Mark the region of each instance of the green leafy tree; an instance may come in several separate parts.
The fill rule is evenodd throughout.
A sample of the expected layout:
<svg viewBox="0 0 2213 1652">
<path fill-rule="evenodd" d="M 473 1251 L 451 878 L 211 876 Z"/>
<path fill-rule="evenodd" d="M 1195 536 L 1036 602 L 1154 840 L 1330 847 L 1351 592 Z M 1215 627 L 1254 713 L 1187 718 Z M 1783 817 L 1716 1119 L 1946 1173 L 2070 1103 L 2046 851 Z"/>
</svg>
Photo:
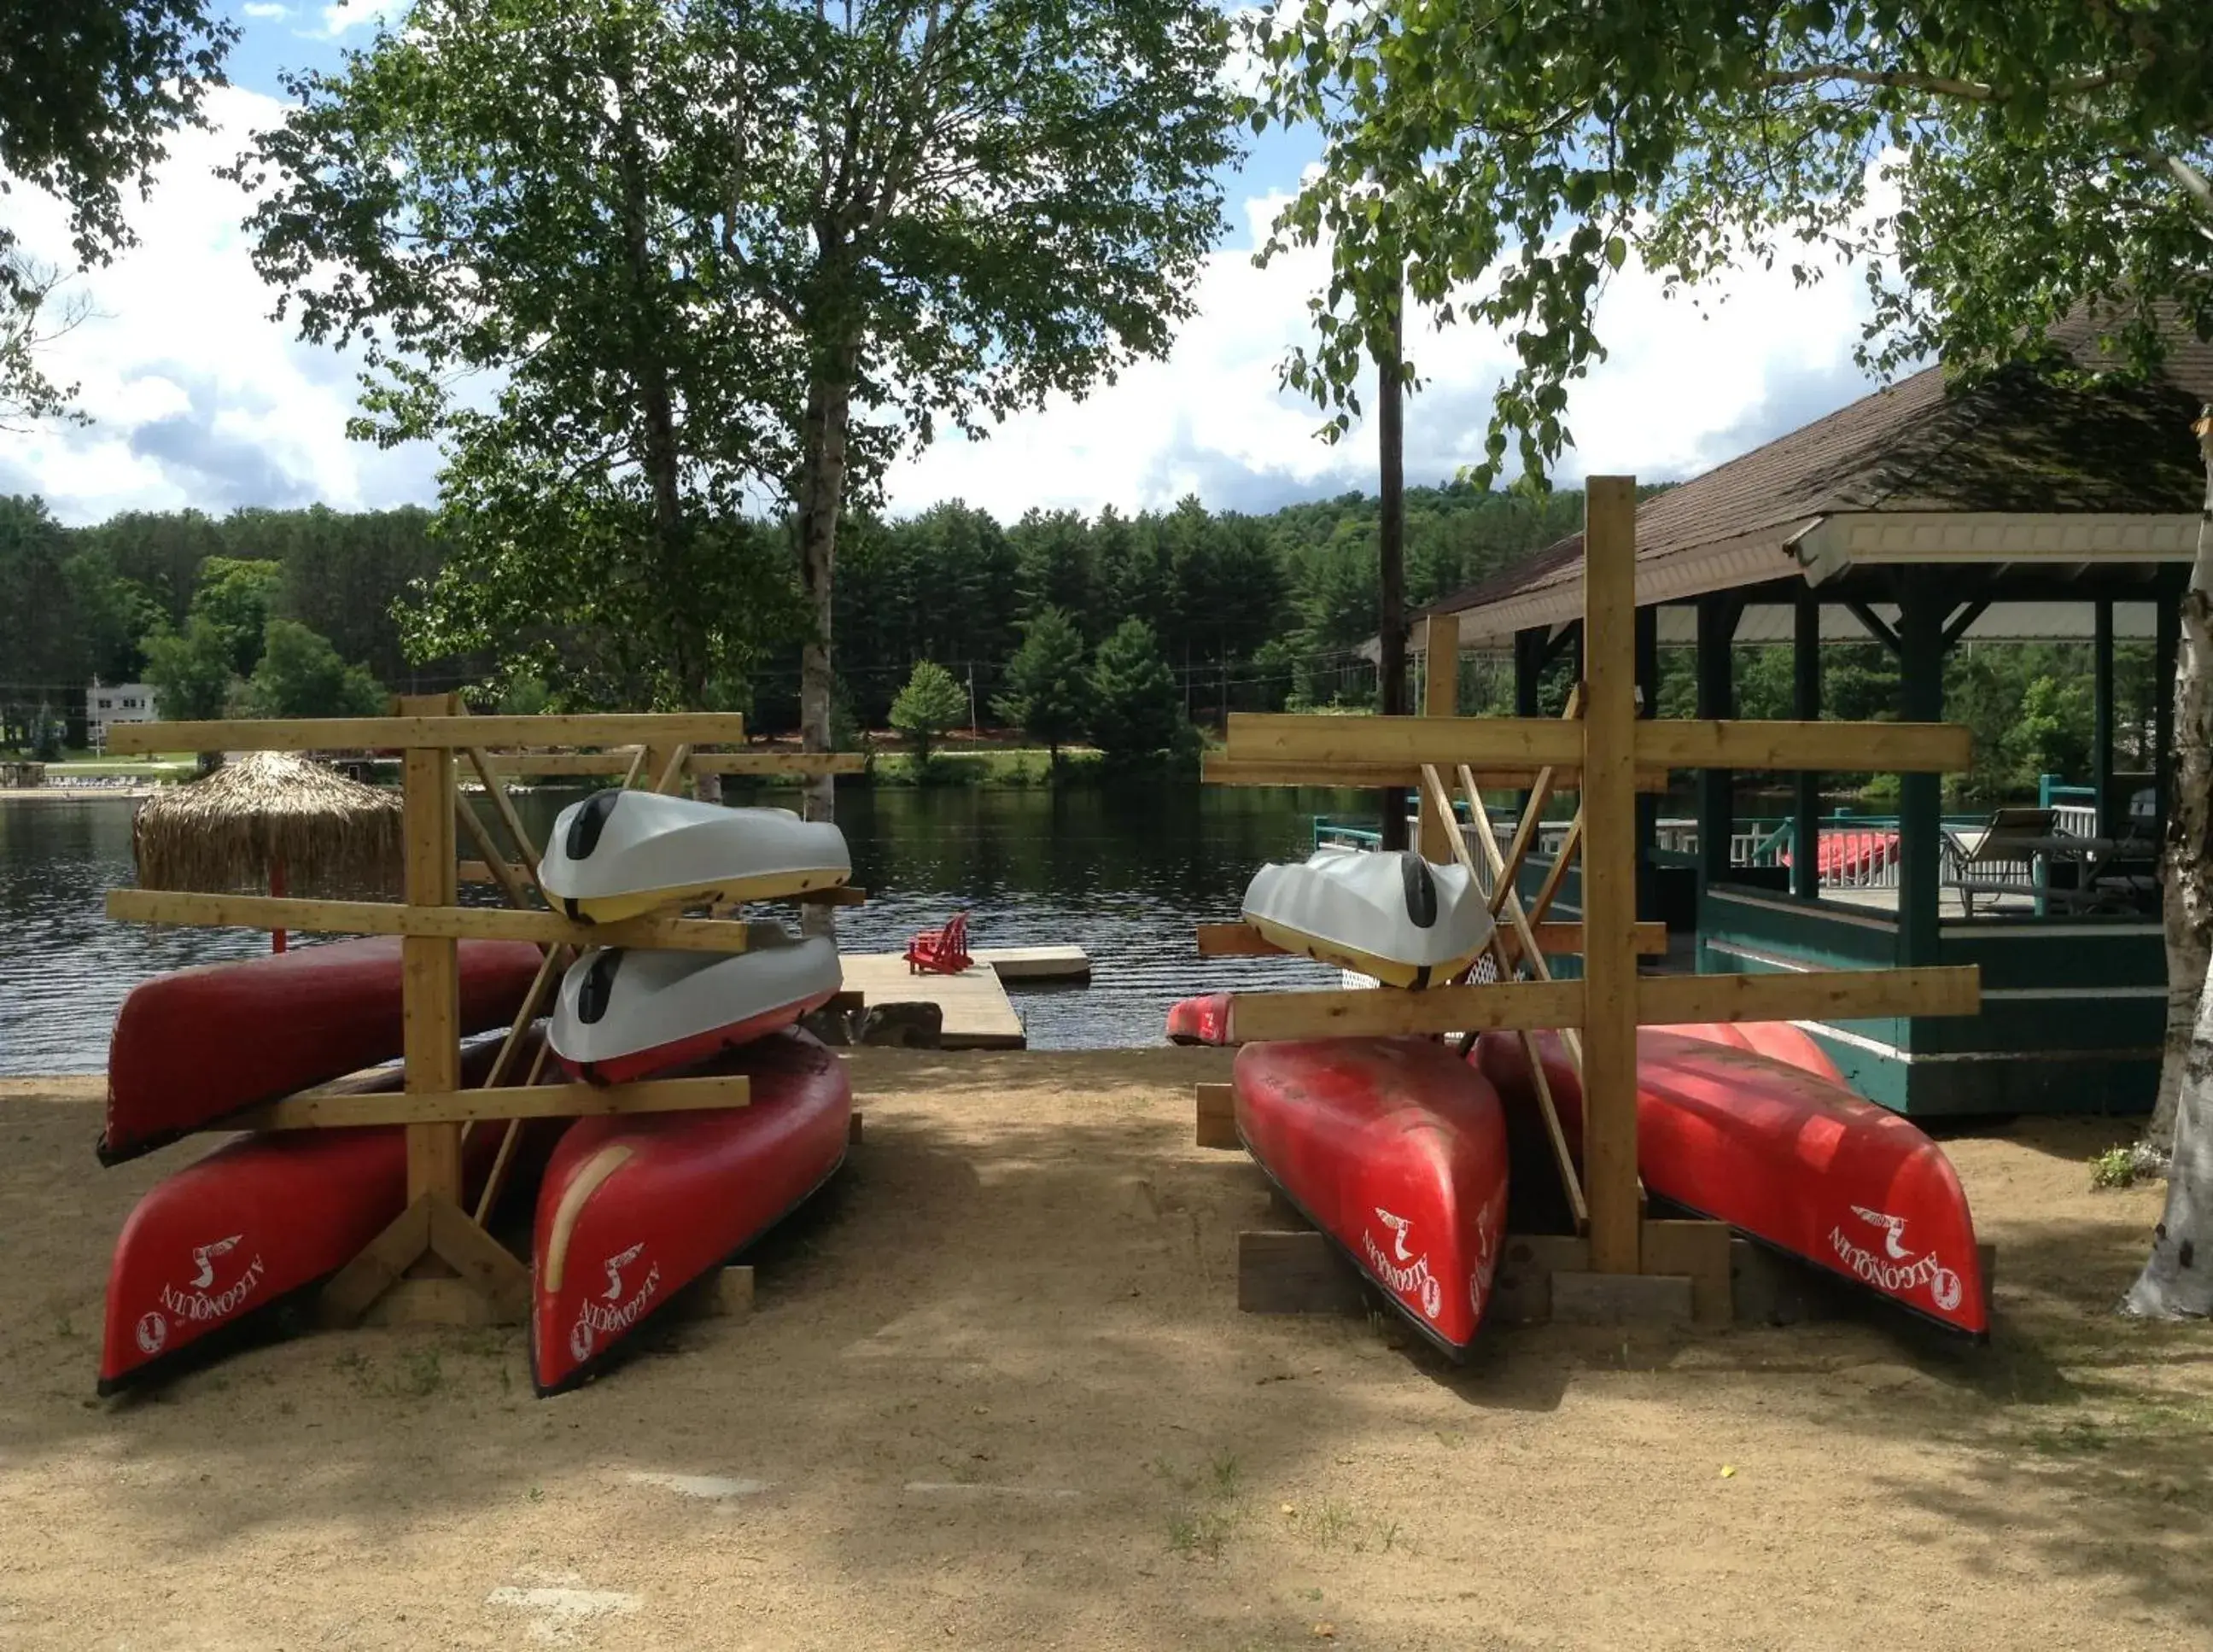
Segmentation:
<svg viewBox="0 0 2213 1652">
<path fill-rule="evenodd" d="M 1023 626 L 1023 642 L 1008 663 L 1005 692 L 993 702 L 996 713 L 1022 730 L 1028 738 L 1047 744 L 1053 765 L 1059 765 L 1062 745 L 1083 730 L 1089 694 L 1084 640 L 1070 618 L 1058 607 L 1045 607 Z"/>
<path fill-rule="evenodd" d="M 76 255 L 84 264 L 101 263 L 136 241 L 125 216 L 126 188 L 147 189 L 168 134 L 181 125 L 204 125 L 202 106 L 209 88 L 223 82 L 219 66 L 237 31 L 203 0 L 72 0 L 53 4 L 31 1 L 0 8 L 0 166 L 9 175 L 67 204 Z M 60 280 L 59 271 L 24 257 L 15 232 L 0 223 L 0 429 L 66 411 L 73 387 L 57 387 L 39 369 L 38 347 L 82 312 L 41 314 Z"/>
<path fill-rule="evenodd" d="M 259 658 L 271 606 L 283 581 L 283 568 L 279 563 L 210 556 L 201 564 L 198 586 L 192 599 L 191 618 L 207 620 L 226 640 L 234 674 L 250 677 Z"/>
<path fill-rule="evenodd" d="M 1124 763 L 1147 759 L 1179 746 L 1185 726 L 1179 692 L 1149 626 L 1136 618 L 1127 619 L 1098 648 L 1090 678 L 1091 729 L 1094 741 L 1110 761 Z"/>
<path fill-rule="evenodd" d="M 143 639 L 146 680 L 155 689 L 158 710 L 164 721 L 206 720 L 223 716 L 235 680 L 233 640 L 215 621 L 204 615 L 195 615 L 181 632 L 163 625 Z"/>
<path fill-rule="evenodd" d="M 918 766 L 927 766 L 938 740 L 965 719 L 969 706 L 965 692 L 942 667 L 926 660 L 918 661 L 891 707 L 891 726 L 910 741 Z"/>
<path fill-rule="evenodd" d="M 449 454 L 442 521 L 455 554 L 430 593 L 424 644 L 527 649 L 549 609 L 647 637 L 686 693 L 719 652 L 764 640 L 761 602 L 737 600 L 729 564 L 699 543 L 748 484 L 765 484 L 789 501 L 806 617 L 800 721 L 808 747 L 827 748 L 832 695 L 832 586 L 841 511 L 945 423 L 980 436 L 991 422 L 1056 392 L 1078 393 L 1136 357 L 1162 354 L 1221 223 L 1217 168 L 1232 155 L 1222 15 L 1204 0 L 859 0 L 831 10 L 799 0 L 418 0 L 403 32 L 382 34 L 340 74 L 297 79 L 299 107 L 240 169 L 275 185 L 253 218 L 259 268 L 286 290 L 311 338 L 363 341 L 374 379 L 368 421 L 381 437 L 438 436 Z M 490 411 L 462 405 L 448 387 L 468 369 L 497 371 L 503 387 Z M 809 793 L 811 812 L 831 813 L 827 778 Z"/>
<path fill-rule="evenodd" d="M 385 691 L 363 667 L 346 663 L 327 639 L 296 621 L 274 618 L 267 622 L 265 642 L 258 664 L 246 687 L 250 715 L 273 717 L 307 717 L 381 715 L 388 704 Z"/>
</svg>

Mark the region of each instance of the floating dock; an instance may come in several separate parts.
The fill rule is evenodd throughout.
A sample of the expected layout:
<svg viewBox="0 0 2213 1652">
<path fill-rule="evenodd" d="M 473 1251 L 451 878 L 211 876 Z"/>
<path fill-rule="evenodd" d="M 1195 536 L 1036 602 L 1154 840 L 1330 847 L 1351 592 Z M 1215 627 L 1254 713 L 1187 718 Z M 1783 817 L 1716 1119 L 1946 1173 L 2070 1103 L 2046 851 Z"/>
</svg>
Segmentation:
<svg viewBox="0 0 2213 1652">
<path fill-rule="evenodd" d="M 913 972 L 899 954 L 842 954 L 840 960 L 845 990 L 861 992 L 866 1005 L 920 1002 L 938 1003 L 942 1014 L 942 1049 L 1013 1050 L 1027 1048 L 1026 1033 L 1003 982 L 1087 981 L 1090 972 L 1089 960 L 1079 946 L 976 950 L 972 955 L 977 960 L 960 974 Z"/>
</svg>

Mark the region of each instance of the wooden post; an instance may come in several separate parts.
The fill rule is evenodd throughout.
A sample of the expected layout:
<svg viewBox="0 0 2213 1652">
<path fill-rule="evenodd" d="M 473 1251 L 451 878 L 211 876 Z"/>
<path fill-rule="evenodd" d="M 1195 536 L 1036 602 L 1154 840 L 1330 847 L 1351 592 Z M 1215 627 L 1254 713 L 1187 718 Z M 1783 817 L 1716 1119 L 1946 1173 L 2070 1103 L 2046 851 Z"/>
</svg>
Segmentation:
<svg viewBox="0 0 2213 1652">
<path fill-rule="evenodd" d="M 1513 648 L 1515 714 L 1517 717 L 1533 717 L 1539 715 L 1540 683 L 1545 634 L 1542 628 L 1531 628 L 1515 631 Z M 1517 813 L 1527 814 L 1531 793 L 1525 789 L 1517 796 Z"/>
<path fill-rule="evenodd" d="M 1592 476 L 1586 483 L 1582 918 L 1585 925 L 1584 1107 L 1585 1188 L 1589 1208 L 1591 1266 L 1599 1272 L 1633 1275 L 1640 1269 L 1637 1091 L 1637 991 L 1632 937 L 1636 914 L 1635 843 L 1635 613 L 1636 501 L 1633 478 Z"/>
<path fill-rule="evenodd" d="M 1820 611 L 1818 599 L 1808 589 L 1796 594 L 1794 639 L 1794 716 L 1801 722 L 1817 721 L 1820 715 Z M 1800 771 L 1794 777 L 1791 889 L 1794 894 L 1808 899 L 1819 896 L 1819 773 Z"/>
<path fill-rule="evenodd" d="M 1934 964 L 1939 954 L 1939 906 L 1941 883 L 1941 777 L 1935 773 L 1905 773 L 1900 782 L 1900 879 L 1897 962 L 1902 965 Z M 1943 703 L 1943 624 L 1948 606 L 1929 569 L 1908 566 L 1904 571 L 1900 619 L 1902 716 L 1909 719 L 1941 717 Z"/>
<path fill-rule="evenodd" d="M 1728 594 L 1714 594 L 1698 599 L 1697 608 L 1697 716 L 1703 720 L 1726 720 L 1734 716 L 1732 645 L 1741 605 Z M 1728 881 L 1730 872 L 1730 841 L 1734 827 L 1734 775 L 1729 770 L 1708 767 L 1701 771 L 1698 782 L 1699 853 L 1703 882 Z"/>
<path fill-rule="evenodd" d="M 410 936 L 402 939 L 405 1081 L 406 1091 L 452 1092 L 460 1088 L 457 942 L 451 939 Z M 409 905 L 449 906 L 456 902 L 455 790 L 451 752 L 437 747 L 407 748 L 403 764 L 405 855 L 404 892 Z M 410 1203 L 431 1193 L 457 1203 L 461 1196 L 460 1126 L 457 1122 L 407 1126 L 407 1192 Z M 451 714 L 448 696 L 401 697 L 399 715 L 432 716 Z"/>
<path fill-rule="evenodd" d="M 1459 620 L 1457 614 L 1433 614 L 1427 619 L 1424 714 L 1431 716 L 1451 716 L 1456 714 Z M 1449 799 L 1438 800 L 1425 796 L 1421 800 L 1419 851 L 1426 860 L 1442 863 L 1454 860 L 1453 841 L 1458 829 L 1449 809 Z"/>
<path fill-rule="evenodd" d="M 2113 604 L 2111 597 L 2099 597 L 2094 602 L 2093 667 L 2094 723 L 2092 761 L 2098 836 L 2112 836 L 2118 818 L 2114 779 L 2114 713 L 2115 706 Z"/>
</svg>

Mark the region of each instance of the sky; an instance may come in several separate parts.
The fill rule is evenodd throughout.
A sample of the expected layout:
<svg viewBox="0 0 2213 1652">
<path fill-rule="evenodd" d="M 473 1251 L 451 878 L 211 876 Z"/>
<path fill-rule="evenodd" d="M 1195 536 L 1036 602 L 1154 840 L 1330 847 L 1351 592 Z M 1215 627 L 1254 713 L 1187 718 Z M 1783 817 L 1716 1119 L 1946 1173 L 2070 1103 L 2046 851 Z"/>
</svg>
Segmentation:
<svg viewBox="0 0 2213 1652">
<path fill-rule="evenodd" d="M 344 436 L 357 388 L 352 360 L 298 339 L 251 268 L 241 225 L 247 198 L 213 171 L 236 156 L 252 131 L 281 118 L 283 70 L 334 68 L 398 0 L 230 0 L 241 37 L 228 64 L 232 84 L 210 101 L 213 131 L 178 134 L 148 200 L 131 208 L 139 245 L 74 283 L 91 312 L 43 358 L 94 422 L 0 436 L 0 493 L 38 493 L 68 523 L 95 522 L 123 510 L 325 504 L 344 510 L 436 502 L 437 454 L 426 445 L 384 451 Z M 1286 351 L 1308 336 L 1307 299 L 1326 282 L 1326 258 L 1317 249 L 1255 270 L 1251 255 L 1318 149 L 1310 136 L 1271 129 L 1223 182 L 1230 230 L 1200 277 L 1195 313 L 1164 361 L 1140 363 L 1082 402 L 1060 397 L 972 443 L 954 435 L 897 468 L 887 485 L 896 515 L 957 497 L 1010 522 L 1027 509 L 1165 508 L 1193 493 L 1211 509 L 1255 511 L 1374 485 L 1374 439 L 1362 428 L 1333 447 L 1317 439 L 1320 410 L 1277 382 Z M 1578 442 L 1556 474 L 1630 473 L 1649 481 L 1685 479 L 1843 405 L 1870 389 L 1850 360 L 1866 303 L 1861 282 L 1840 276 L 1801 290 L 1785 272 L 1738 271 L 1723 279 L 1702 316 L 1631 264 L 1613 280 L 1598 315 L 1612 357 L 1572 389 L 1568 415 Z M 1479 456 L 1491 396 L 1511 365 L 1504 344 L 1482 328 L 1413 328 L 1407 351 L 1426 383 L 1407 405 L 1405 470 L 1410 485 L 1441 483 Z M 60 208 L 19 186 L 0 207 L 31 252 L 58 262 L 67 252 Z"/>
</svg>

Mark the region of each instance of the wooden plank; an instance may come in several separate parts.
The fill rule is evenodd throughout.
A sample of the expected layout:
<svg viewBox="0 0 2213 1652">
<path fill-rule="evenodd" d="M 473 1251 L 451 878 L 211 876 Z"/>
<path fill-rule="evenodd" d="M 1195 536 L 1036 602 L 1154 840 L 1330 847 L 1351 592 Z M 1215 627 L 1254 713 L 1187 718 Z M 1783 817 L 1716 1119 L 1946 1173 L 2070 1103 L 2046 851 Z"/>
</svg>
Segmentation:
<svg viewBox="0 0 2213 1652">
<path fill-rule="evenodd" d="M 1230 1037 L 1236 1043 L 1304 1038 L 1374 1036 L 1576 1026 L 1582 1016 L 1584 986 L 1580 979 L 1440 987 L 1417 992 L 1385 987 L 1376 989 L 1232 994 L 1230 1001 Z"/>
<path fill-rule="evenodd" d="M 320 900 L 238 894 L 119 889 L 109 891 L 105 909 L 111 918 L 146 923 L 361 934 L 415 935 L 449 938 L 521 941 L 546 946 L 647 948 L 679 950 L 743 951 L 747 944 L 747 926 L 741 921 L 651 917 L 600 925 L 578 924 L 550 911 L 443 905 L 412 906 L 393 902 Z"/>
<path fill-rule="evenodd" d="M 530 1269 L 501 1246 L 457 1205 L 440 1198 L 430 1199 L 430 1248 L 452 1266 L 458 1277 L 489 1302 L 497 1322 L 507 1322 L 527 1316 L 531 1286 Z"/>
<path fill-rule="evenodd" d="M 1687 1326 L 1694 1322 L 1694 1292 L 1692 1280 L 1685 1276 L 1641 1275 L 1600 1271 L 1581 1272 L 1558 1271 L 1551 1279 L 1551 1315 L 1554 1324 L 1664 1328 Z"/>
<path fill-rule="evenodd" d="M 1875 1019 L 1906 1015 L 1972 1015 L 1980 1008 L 1979 966 L 1751 974 L 1661 975 L 1643 977 L 1637 981 L 1637 1018 L 1643 1025 L 1716 1021 Z"/>
<path fill-rule="evenodd" d="M 502 778 L 490 767 L 485 753 L 480 747 L 470 747 L 467 756 L 515 846 L 522 868 L 550 906 L 555 904 L 539 880 L 540 851 L 521 819 Z"/>
<path fill-rule="evenodd" d="M 1343 1314 L 1363 1311 L 1368 1296 L 1361 1277 L 1319 1231 L 1306 1229 L 1288 1231 L 1241 1231 L 1238 1235 L 1237 1306 L 1241 1312 L 1274 1314 Z"/>
<path fill-rule="evenodd" d="M 1424 662 L 1425 675 L 1424 715 L 1433 717 L 1451 717 L 1457 714 L 1459 619 L 1455 613 L 1432 614 L 1427 621 Z M 1429 861 L 1442 863 L 1450 860 L 1459 833 L 1456 820 L 1448 806 L 1439 814 L 1436 802 L 1424 795 L 1419 811 L 1419 852 Z"/>
<path fill-rule="evenodd" d="M 1235 760 L 1302 761 L 1310 764 L 1466 764 L 1478 768 L 1579 767 L 1582 759 L 1582 731 L 1555 718 L 1484 717 L 1453 718 L 1315 714 L 1232 713 L 1228 717 L 1226 751 Z"/>
<path fill-rule="evenodd" d="M 744 1316 L 755 1307 L 756 1284 L 753 1267 L 747 1265 L 728 1265 L 714 1271 L 683 1292 L 671 1308 L 678 1317 L 693 1320 Z"/>
<path fill-rule="evenodd" d="M 331 1128 L 416 1124 L 429 1120 L 452 1122 L 666 1113 L 747 1106 L 750 1099 L 747 1081 L 741 1076 L 647 1079 L 608 1088 L 581 1083 L 358 1094 L 310 1090 L 225 1118 L 217 1128 L 269 1130 Z"/>
<path fill-rule="evenodd" d="M 1484 1324 L 1528 1325 L 1549 1322 L 1552 1311 L 1552 1279 L 1554 1273 L 1588 1271 L 1588 1241 L 1582 1236 L 1509 1234 L 1503 1247 L 1493 1281 L 1491 1299 L 1485 1310 Z"/>
<path fill-rule="evenodd" d="M 1781 771 L 1872 771 L 1881 772 L 1941 772 L 1963 771 L 1972 765 L 1972 734 L 1965 725 L 1937 723 L 1655 719 L 1636 724 L 1635 759 L 1648 766 Z"/>
<path fill-rule="evenodd" d="M 694 750 L 688 763 L 692 773 L 764 777 L 812 777 L 822 775 L 856 775 L 865 771 L 866 756 L 857 753 L 804 753 L 799 752 L 708 753 Z M 600 752 L 497 753 L 490 758 L 495 773 L 552 777 L 623 774 L 631 759 L 628 748 Z"/>
<path fill-rule="evenodd" d="M 116 724 L 108 730 L 107 750 L 119 756 L 190 751 L 267 750 L 287 751 L 617 745 L 649 740 L 720 745 L 742 744 L 745 719 L 741 714 L 707 712 L 453 716 L 410 710 L 411 703 L 428 697 L 402 697 L 402 710 L 395 716 L 351 718 L 256 719 Z"/>
<path fill-rule="evenodd" d="M 501 855 L 488 829 L 468 802 L 456 796 L 456 815 L 465 835 L 481 858 L 474 862 L 462 862 L 456 874 L 460 881 L 497 883 L 511 905 L 521 910 L 531 908 L 530 893 L 534 886 Z"/>
<path fill-rule="evenodd" d="M 344 1325 L 356 1322 L 370 1305 L 403 1277 L 408 1266 L 424 1253 L 430 1242 L 430 1207 L 427 1201 L 414 1201 L 326 1283 L 320 1295 L 321 1317 L 326 1324 Z"/>
<path fill-rule="evenodd" d="M 1242 1150 L 1243 1144 L 1235 1127 L 1233 1085 L 1226 1082 L 1200 1082 L 1194 1086 L 1195 1115 L 1195 1145 L 1210 1149 Z"/>
<path fill-rule="evenodd" d="M 1206 783 L 1250 786 L 1413 787 L 1419 783 L 1419 763 L 1355 761 L 1320 764 L 1313 761 L 1240 758 L 1216 750 L 1202 757 L 1202 780 Z M 1478 784 L 1491 789 L 1521 789 L 1531 786 L 1544 765 L 1504 765 L 1485 763 L 1475 765 Z M 1670 779 L 1666 769 L 1652 767 L 1637 770 L 1637 783 L 1639 792 L 1665 793 Z M 1573 793 L 1580 789 L 1580 764 L 1555 765 L 1553 790 Z M 1341 721 L 1356 723 L 1371 719 L 1347 718 Z"/>
<path fill-rule="evenodd" d="M 1631 780 L 1639 730 L 1635 688 L 1635 487 L 1631 478 L 1593 476 L 1586 479 L 1583 741 L 1584 749 L 1582 914 L 1586 935 L 1583 967 L 1585 998 L 1581 1023 L 1583 1091 L 1582 1168 L 1589 1214 L 1592 1268 L 1598 1274 L 1628 1275 L 1639 1271 L 1637 967 L 1631 939 L 1636 919 L 1635 797 Z M 1561 1313 L 1560 1280 L 1555 1279 L 1554 1312 Z"/>
<path fill-rule="evenodd" d="M 1579 808 L 1558 850 L 1553 862 L 1527 910 L 1527 915 L 1532 924 L 1541 924 L 1561 888 L 1567 873 L 1575 863 L 1581 847 L 1584 828 L 1584 812 Z"/>
<path fill-rule="evenodd" d="M 1732 1265 L 1733 1232 L 1724 1224 L 1709 1221 L 1647 1220 L 1642 1227 L 1641 1265 L 1645 1273 L 1687 1277 L 1692 1281 L 1693 1319 L 1699 1326 L 1710 1328 L 1728 1326 L 1733 1321 Z"/>
<path fill-rule="evenodd" d="M 458 954 L 454 937 L 408 935 L 402 939 L 403 1051 L 406 1094 L 450 1094 L 460 1088 Z M 405 866 L 403 891 L 411 905 L 451 907 L 455 904 L 456 806 L 452 758 L 445 748 L 409 749 L 403 761 Z M 438 1120 L 406 1126 L 407 1194 L 410 1204 L 426 1197 L 457 1204 L 461 1196 L 460 1131 L 457 1123 Z M 448 697 L 400 697 L 399 709 L 434 724 L 452 709 Z"/>
<path fill-rule="evenodd" d="M 1002 980 L 1052 980 L 1069 981 L 1089 979 L 1091 961 L 1081 946 L 1061 945 L 1029 948 L 972 949 L 972 955 L 976 961 L 989 965 Z"/>
<path fill-rule="evenodd" d="M 1194 926 L 1198 954 L 1204 957 L 1289 955 L 1248 923 L 1203 923 Z M 1570 923 L 1545 923 L 1532 925 L 1539 951 L 1547 955 L 1571 955 L 1582 953 L 1584 942 L 1582 924 Z M 1665 956 L 1669 944 L 1664 923 L 1639 923 L 1633 932 L 1636 948 L 1641 955 Z M 1510 954 L 1518 953 L 1518 942 L 1508 942 Z"/>
</svg>

